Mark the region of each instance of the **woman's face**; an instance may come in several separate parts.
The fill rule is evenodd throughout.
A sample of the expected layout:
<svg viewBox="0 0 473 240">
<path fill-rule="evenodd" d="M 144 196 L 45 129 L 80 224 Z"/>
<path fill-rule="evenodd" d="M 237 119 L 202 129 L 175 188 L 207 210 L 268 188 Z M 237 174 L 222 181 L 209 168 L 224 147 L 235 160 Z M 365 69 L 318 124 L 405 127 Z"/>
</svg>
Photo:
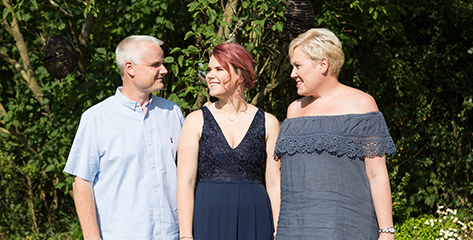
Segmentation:
<svg viewBox="0 0 473 240">
<path fill-rule="evenodd" d="M 296 81 L 297 93 L 302 96 L 307 96 L 312 95 L 317 88 L 321 83 L 321 78 L 319 77 L 321 73 L 320 64 L 314 64 L 312 60 L 307 57 L 305 53 L 301 51 L 299 47 L 296 47 L 291 58 L 291 65 L 294 66 L 290 76 Z"/>
<path fill-rule="evenodd" d="M 207 84 L 209 88 L 209 94 L 214 97 L 218 97 L 222 95 L 230 95 L 236 91 L 237 87 L 237 82 L 239 78 L 238 74 L 235 71 L 233 67 L 229 64 L 230 72 L 224 69 L 216 59 L 214 56 L 211 56 L 208 67 L 208 71 L 206 77 Z"/>
</svg>

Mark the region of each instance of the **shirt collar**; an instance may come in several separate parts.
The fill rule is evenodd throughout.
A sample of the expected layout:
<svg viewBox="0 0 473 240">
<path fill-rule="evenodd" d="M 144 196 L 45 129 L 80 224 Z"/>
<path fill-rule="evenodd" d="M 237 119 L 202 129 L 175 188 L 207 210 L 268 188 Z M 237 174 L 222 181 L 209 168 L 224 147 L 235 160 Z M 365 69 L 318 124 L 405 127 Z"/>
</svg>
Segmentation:
<svg viewBox="0 0 473 240">
<path fill-rule="evenodd" d="M 121 92 L 123 88 L 122 86 L 121 86 L 117 88 L 115 96 L 117 97 L 118 102 L 125 106 L 126 107 L 134 111 L 142 111 L 141 108 L 141 104 L 138 102 L 133 101 L 124 96 Z M 153 99 L 153 96 L 151 96 L 150 99 L 145 105 L 146 108 L 150 108 L 149 107 Z"/>
</svg>

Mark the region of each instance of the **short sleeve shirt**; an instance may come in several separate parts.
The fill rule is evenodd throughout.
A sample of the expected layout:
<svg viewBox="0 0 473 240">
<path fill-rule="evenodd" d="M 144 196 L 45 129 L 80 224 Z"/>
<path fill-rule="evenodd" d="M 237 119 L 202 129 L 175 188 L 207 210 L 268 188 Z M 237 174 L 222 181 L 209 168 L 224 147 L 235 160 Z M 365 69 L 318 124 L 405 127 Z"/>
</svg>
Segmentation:
<svg viewBox="0 0 473 240">
<path fill-rule="evenodd" d="M 115 95 L 92 107 L 83 113 L 64 171 L 68 173 L 92 182 L 95 196 L 98 222 L 103 239 L 148 239 L 173 240 L 178 239 L 178 223 L 176 197 L 177 186 L 176 161 L 176 154 L 179 135 L 184 120 L 181 110 L 175 103 L 153 95 L 146 105 L 147 111 L 143 113 L 140 103 L 132 101 L 121 94 L 120 86 Z"/>
</svg>

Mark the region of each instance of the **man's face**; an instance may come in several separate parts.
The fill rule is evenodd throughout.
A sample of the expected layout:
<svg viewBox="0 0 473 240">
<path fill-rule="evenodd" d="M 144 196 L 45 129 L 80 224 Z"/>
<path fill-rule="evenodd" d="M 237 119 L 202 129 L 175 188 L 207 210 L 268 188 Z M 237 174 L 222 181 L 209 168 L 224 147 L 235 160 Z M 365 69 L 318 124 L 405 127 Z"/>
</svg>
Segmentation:
<svg viewBox="0 0 473 240">
<path fill-rule="evenodd" d="M 163 66 L 164 60 L 163 50 L 158 46 L 149 44 L 145 46 L 146 50 L 139 64 L 134 64 L 135 70 L 135 76 L 133 82 L 136 88 L 144 92 L 154 92 L 160 90 L 164 88 L 163 77 L 168 72 L 164 65 Z"/>
</svg>

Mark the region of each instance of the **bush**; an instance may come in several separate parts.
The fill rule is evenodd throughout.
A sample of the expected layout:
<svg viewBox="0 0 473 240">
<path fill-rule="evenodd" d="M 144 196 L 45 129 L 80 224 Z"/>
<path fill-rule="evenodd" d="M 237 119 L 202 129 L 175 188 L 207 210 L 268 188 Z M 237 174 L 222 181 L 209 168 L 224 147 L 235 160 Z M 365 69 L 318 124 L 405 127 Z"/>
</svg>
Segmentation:
<svg viewBox="0 0 473 240">
<path fill-rule="evenodd" d="M 467 216 L 462 217 L 462 221 L 459 220 L 458 211 L 447 208 L 444 212 L 442 205 L 436 213 L 437 217 L 430 215 L 426 215 L 410 218 L 400 225 L 396 224 L 397 231 L 395 236 L 397 240 L 459 240 L 463 239 L 464 240 L 473 239 L 473 221 L 468 220 L 472 218 Z M 464 222 L 468 221 L 468 223 Z"/>
</svg>

